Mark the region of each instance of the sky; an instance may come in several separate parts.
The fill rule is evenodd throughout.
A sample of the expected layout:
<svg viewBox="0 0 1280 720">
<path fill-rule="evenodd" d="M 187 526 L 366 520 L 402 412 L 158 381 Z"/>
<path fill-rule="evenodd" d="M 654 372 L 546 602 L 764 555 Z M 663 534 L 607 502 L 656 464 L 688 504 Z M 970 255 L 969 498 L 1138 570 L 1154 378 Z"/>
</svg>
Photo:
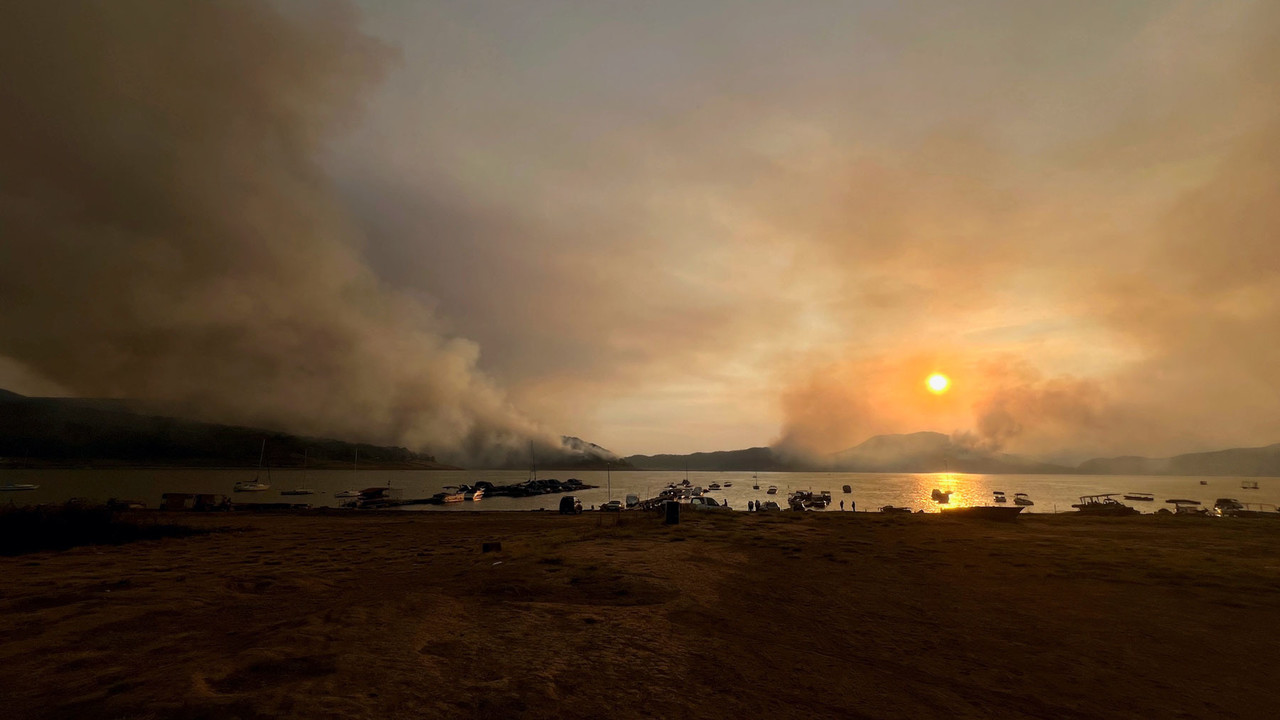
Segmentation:
<svg viewBox="0 0 1280 720">
<path fill-rule="evenodd" d="M 227 2 L 195 7 L 131 0 L 109 4 L 6 4 L 0 15 L 4 151 L 0 180 L 0 387 L 36 394 L 110 395 L 164 401 L 209 418 L 421 447 L 470 461 L 568 433 L 624 454 L 701 451 L 767 445 L 802 454 L 840 451 L 876 434 L 936 430 L 980 448 L 1068 461 L 1113 454 L 1159 455 L 1280 441 L 1280 7 L 1268 2 L 714 2 Z M 950 392 L 929 394 L 924 378 L 937 371 L 952 377 Z"/>
</svg>

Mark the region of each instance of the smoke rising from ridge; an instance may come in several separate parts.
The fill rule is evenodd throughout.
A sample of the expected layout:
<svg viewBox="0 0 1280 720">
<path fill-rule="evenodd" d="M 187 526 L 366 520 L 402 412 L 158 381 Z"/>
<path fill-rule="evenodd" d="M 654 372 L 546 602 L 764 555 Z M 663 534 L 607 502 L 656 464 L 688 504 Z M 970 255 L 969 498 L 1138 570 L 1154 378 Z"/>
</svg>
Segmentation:
<svg viewBox="0 0 1280 720">
<path fill-rule="evenodd" d="M 386 289 L 361 258 L 359 236 L 318 164 L 330 138 L 359 117 L 361 96 L 397 61 L 395 51 L 360 32 L 354 9 L 341 2 L 276 5 L 258 2 L 176 3 L 125 0 L 117 2 L 7 3 L 0 11 L 0 157 L 0 268 L 0 353 L 79 395 L 130 397 L 163 402 L 204 418 L 375 442 L 398 443 L 468 462 L 500 462 L 508 450 L 524 456 L 530 436 L 555 447 L 560 443 L 511 408 L 498 388 L 477 369 L 478 345 L 449 335 L 444 324 L 419 299 Z"/>
</svg>

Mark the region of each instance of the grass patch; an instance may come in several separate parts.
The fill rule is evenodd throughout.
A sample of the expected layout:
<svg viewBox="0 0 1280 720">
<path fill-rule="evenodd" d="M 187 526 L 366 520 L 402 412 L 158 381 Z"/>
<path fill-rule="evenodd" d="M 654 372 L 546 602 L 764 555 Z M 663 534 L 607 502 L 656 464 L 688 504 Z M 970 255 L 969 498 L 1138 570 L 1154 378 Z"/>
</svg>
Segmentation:
<svg viewBox="0 0 1280 720">
<path fill-rule="evenodd" d="M 202 534 L 210 531 L 182 525 L 160 523 L 101 505 L 73 502 L 60 505 L 49 505 L 0 508 L 0 555 L 10 556 L 47 550 L 63 550 L 82 545 L 117 545 L 135 541 Z"/>
</svg>

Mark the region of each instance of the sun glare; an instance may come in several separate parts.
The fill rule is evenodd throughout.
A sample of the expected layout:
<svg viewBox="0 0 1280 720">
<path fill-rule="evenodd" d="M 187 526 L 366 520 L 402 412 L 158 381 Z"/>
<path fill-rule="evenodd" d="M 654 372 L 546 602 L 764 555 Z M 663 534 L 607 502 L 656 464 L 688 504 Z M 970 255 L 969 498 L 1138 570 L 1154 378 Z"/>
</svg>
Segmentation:
<svg viewBox="0 0 1280 720">
<path fill-rule="evenodd" d="M 927 378 L 926 383 L 929 390 L 935 394 L 941 394 L 946 392 L 949 388 L 951 383 L 948 377 L 939 373 L 935 373 Z"/>
</svg>

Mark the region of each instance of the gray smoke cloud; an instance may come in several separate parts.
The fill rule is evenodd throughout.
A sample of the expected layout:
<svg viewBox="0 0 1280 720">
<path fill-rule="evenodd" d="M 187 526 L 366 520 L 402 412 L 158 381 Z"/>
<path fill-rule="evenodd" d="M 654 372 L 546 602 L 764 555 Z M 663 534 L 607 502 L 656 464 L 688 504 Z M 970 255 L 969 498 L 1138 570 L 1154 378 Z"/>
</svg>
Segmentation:
<svg viewBox="0 0 1280 720">
<path fill-rule="evenodd" d="M 491 463 L 527 455 L 529 438 L 557 447 L 558 440 L 512 408 L 496 385 L 477 369 L 478 345 L 453 335 L 419 296 L 386 289 L 361 256 L 362 242 L 319 164 L 330 139 L 359 118 L 361 97 L 397 60 L 396 51 L 361 32 L 354 9 L 342 2 L 275 4 L 237 0 L 203 4 L 129 0 L 116 2 L 6 3 L 0 10 L 0 264 L 0 357 L 78 395 L 126 397 L 157 401 L 203 418 L 374 442 L 399 443 L 462 462 Z"/>
</svg>

